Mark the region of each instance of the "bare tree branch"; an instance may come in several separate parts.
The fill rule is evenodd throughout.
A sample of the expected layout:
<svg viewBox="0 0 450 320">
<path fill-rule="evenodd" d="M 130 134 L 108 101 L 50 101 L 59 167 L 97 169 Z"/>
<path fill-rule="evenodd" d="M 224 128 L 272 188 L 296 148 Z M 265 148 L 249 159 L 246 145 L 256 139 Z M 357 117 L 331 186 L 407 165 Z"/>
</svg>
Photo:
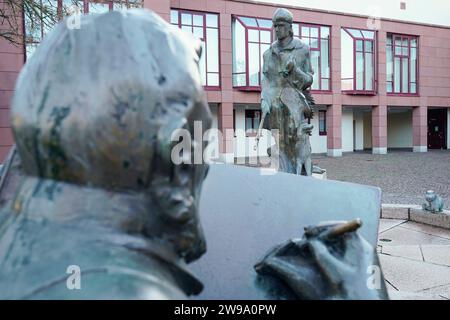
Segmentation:
<svg viewBox="0 0 450 320">
<path fill-rule="evenodd" d="M 58 21 L 57 6 L 58 0 L 3 0 L 0 6 L 0 24 L 2 27 L 0 30 L 0 37 L 16 45 L 22 45 L 24 33 L 23 27 L 25 23 L 26 34 L 24 38 L 31 37 L 42 36 L 42 28 L 45 27 L 50 28 Z M 24 24 L 23 18 L 25 18 L 25 22 Z"/>
<path fill-rule="evenodd" d="M 23 45 L 23 40 L 25 40 L 25 44 L 35 44 L 39 43 L 44 35 L 64 16 L 68 14 L 68 7 L 71 5 L 77 5 L 83 12 L 83 4 L 87 0 L 63 0 L 63 7 L 58 9 L 58 0 L 0 0 L 0 39 L 4 39 L 17 46 Z M 138 7 L 142 7 L 143 0 L 90 0 L 87 2 L 100 3 L 114 3 L 114 8 Z"/>
</svg>

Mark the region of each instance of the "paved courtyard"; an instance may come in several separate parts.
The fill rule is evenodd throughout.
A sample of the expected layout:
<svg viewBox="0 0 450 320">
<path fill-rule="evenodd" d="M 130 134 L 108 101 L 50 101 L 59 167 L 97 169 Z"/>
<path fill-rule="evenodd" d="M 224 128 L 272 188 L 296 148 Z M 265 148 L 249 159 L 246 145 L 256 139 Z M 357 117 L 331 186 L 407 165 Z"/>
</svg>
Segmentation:
<svg viewBox="0 0 450 320">
<path fill-rule="evenodd" d="M 446 209 L 450 209 L 450 150 L 433 150 L 426 153 L 416 153 L 405 151 L 390 151 L 385 155 L 373 155 L 368 152 L 358 152 L 345 154 L 341 157 L 335 158 L 319 155 L 313 155 L 313 162 L 326 170 L 328 179 L 352 182 L 376 186 L 382 188 L 382 202 L 398 204 L 422 204 L 425 192 L 429 189 L 435 190 L 444 200 Z"/>
<path fill-rule="evenodd" d="M 379 232 L 378 252 L 390 297 L 392 300 L 417 299 L 450 300 L 450 231 L 409 221 L 389 219 L 380 219 Z"/>
</svg>

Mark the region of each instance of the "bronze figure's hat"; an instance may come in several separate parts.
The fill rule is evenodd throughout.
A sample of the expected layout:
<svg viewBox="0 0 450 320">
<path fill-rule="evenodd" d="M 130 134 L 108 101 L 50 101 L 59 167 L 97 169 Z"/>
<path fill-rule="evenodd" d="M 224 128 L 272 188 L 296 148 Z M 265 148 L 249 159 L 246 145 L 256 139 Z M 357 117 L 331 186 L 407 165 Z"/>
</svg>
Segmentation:
<svg viewBox="0 0 450 320">
<path fill-rule="evenodd" d="M 290 24 L 292 24 L 293 20 L 293 16 L 291 12 L 289 10 L 282 8 L 280 8 L 275 11 L 275 12 L 272 19 L 273 23 L 280 22 L 286 22 Z"/>
</svg>

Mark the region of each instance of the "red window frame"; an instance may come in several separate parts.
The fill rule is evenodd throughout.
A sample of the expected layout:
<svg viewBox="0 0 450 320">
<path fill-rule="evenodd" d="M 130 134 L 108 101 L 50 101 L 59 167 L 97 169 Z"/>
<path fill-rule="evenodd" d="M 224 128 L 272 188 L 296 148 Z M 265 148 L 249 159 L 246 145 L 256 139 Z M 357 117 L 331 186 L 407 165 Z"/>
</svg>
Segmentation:
<svg viewBox="0 0 450 320">
<path fill-rule="evenodd" d="M 114 9 L 114 3 L 119 3 L 123 4 L 128 8 L 130 7 L 130 3 L 136 3 L 136 1 L 122 0 L 118 1 L 112 0 L 78 0 L 78 2 L 82 2 L 83 4 L 82 13 L 88 14 L 90 12 L 89 8 L 91 3 L 100 4 L 108 4 L 109 11 L 113 11 Z M 58 13 L 62 18 L 62 12 L 63 0 L 57 0 L 58 2 Z"/>
<path fill-rule="evenodd" d="M 261 50 L 261 44 L 267 44 L 271 45 L 273 40 L 273 27 L 269 28 L 258 26 L 259 27 L 252 26 L 248 26 L 241 18 L 246 18 L 255 19 L 258 25 L 258 19 L 262 20 L 266 20 L 270 21 L 271 19 L 246 16 L 239 15 L 232 18 L 237 20 L 241 23 L 245 30 L 245 55 L 246 59 L 245 68 L 245 72 L 232 72 L 232 75 L 245 73 L 246 77 L 246 86 L 237 86 L 233 85 L 232 87 L 240 90 L 255 91 L 261 91 L 261 76 L 262 72 L 263 62 L 261 58 L 262 55 Z M 259 44 L 259 66 L 258 81 L 259 85 L 255 86 L 250 84 L 249 65 L 249 43 L 255 43 Z M 258 32 L 259 41 L 250 41 L 248 36 L 249 30 L 257 30 Z M 261 31 L 270 31 L 270 42 L 261 42 Z"/>
<path fill-rule="evenodd" d="M 138 1 L 140 0 L 79 0 L 79 1 L 84 3 L 84 5 L 83 12 L 87 14 L 90 12 L 89 8 L 89 4 L 94 3 L 99 3 L 108 4 L 109 10 L 110 11 L 114 11 L 114 4 L 116 3 L 120 4 L 125 5 L 126 8 L 135 7 L 137 7 L 136 4 L 140 3 L 142 7 L 143 5 L 144 0 Z M 57 1 L 61 1 L 63 0 L 59 0 Z M 133 4 L 134 6 L 130 5 Z"/>
<path fill-rule="evenodd" d="M 319 110 L 318 113 L 318 117 L 319 135 L 322 136 L 327 135 L 327 129 L 326 114 L 326 110 Z M 323 120 L 324 126 L 323 125 L 323 130 L 321 130 L 320 123 L 321 120 Z"/>
<path fill-rule="evenodd" d="M 304 38 L 309 38 L 309 43 L 310 51 L 315 51 L 319 52 L 318 59 L 319 70 L 313 70 L 319 73 L 318 78 L 319 89 L 311 89 L 311 93 L 328 93 L 332 92 L 332 83 L 331 78 L 332 70 L 331 61 L 332 63 L 331 54 L 331 26 L 306 23 L 295 23 L 294 21 L 293 26 L 298 25 L 298 35 L 296 35 L 294 30 L 294 35 L 303 41 Z M 329 77 L 322 77 L 322 67 L 321 50 L 322 46 L 321 41 L 326 39 L 328 42 L 328 63 L 330 71 L 329 73 Z M 318 37 L 307 37 L 302 36 L 302 27 L 306 27 L 309 28 L 309 33 L 311 36 L 311 28 L 316 28 L 317 30 Z M 328 38 L 322 38 L 321 28 L 328 28 L 329 32 Z M 328 89 L 322 89 L 322 80 L 328 80 Z M 317 48 L 313 48 L 310 44 L 312 39 L 317 40 Z"/>
<path fill-rule="evenodd" d="M 207 90 L 220 90 L 221 86 L 221 77 L 220 48 L 220 18 L 219 14 L 211 12 L 195 11 L 191 10 L 187 10 L 175 8 L 171 8 L 170 12 L 174 11 L 178 11 L 178 23 L 170 23 L 173 25 L 177 25 L 181 30 L 183 26 L 194 28 L 193 27 L 203 27 L 203 36 L 200 40 L 205 41 L 205 47 L 206 49 L 208 45 L 207 35 L 206 28 L 217 29 L 218 39 L 217 38 L 218 46 L 217 50 L 218 52 L 218 72 L 212 72 L 208 71 L 208 61 L 207 50 L 205 49 L 202 55 L 204 55 L 205 59 L 205 84 L 203 87 Z M 201 15 L 203 18 L 203 25 L 194 25 L 193 20 L 191 25 L 183 24 L 181 18 L 183 13 L 187 14 L 196 15 Z M 206 25 L 206 15 L 217 15 L 217 27 L 210 27 Z M 218 85 L 208 85 L 208 74 L 217 74 L 218 78 Z"/>
<path fill-rule="evenodd" d="M 113 11 L 113 1 L 91 1 L 83 0 L 84 2 L 84 13 L 88 13 L 90 12 L 89 8 L 91 3 L 102 4 L 108 4 L 109 10 L 109 11 Z"/>
<path fill-rule="evenodd" d="M 386 86 L 386 90 L 388 95 L 396 95 L 419 96 L 419 38 L 418 36 L 393 33 L 388 33 L 386 38 L 391 38 L 391 43 L 386 42 L 386 50 L 391 52 L 392 62 L 391 60 L 392 70 L 392 80 L 386 79 L 387 84 L 391 83 L 392 90 L 388 92 L 388 86 Z M 395 58 L 400 58 L 400 91 L 395 93 L 395 83 L 396 79 L 395 74 Z M 403 84 L 403 61 L 406 57 L 407 61 L 408 67 L 408 92 L 402 92 Z M 415 78 L 415 82 L 411 81 L 411 47 L 416 49 Z M 415 83 L 416 88 L 416 92 L 411 92 L 411 84 Z M 400 39 L 400 46 L 396 46 L 396 39 Z M 414 47 L 411 44 L 412 40 L 416 40 L 416 46 Z M 396 53 L 396 47 L 400 48 L 400 54 Z M 407 48 L 407 54 L 403 54 L 403 48 Z M 402 45 L 404 40 L 408 41 L 407 42 L 407 46 Z"/>
<path fill-rule="evenodd" d="M 377 32 L 374 30 L 361 29 L 357 28 L 343 27 L 342 28 L 353 40 L 353 90 L 343 90 L 344 93 L 356 94 L 371 95 L 375 95 L 377 92 L 377 70 L 378 66 L 377 61 L 377 55 L 375 54 L 377 51 Z M 370 53 L 372 54 L 373 67 L 372 88 L 373 89 L 369 90 L 366 89 L 366 66 L 365 61 L 366 59 L 365 54 Z M 357 67 L 356 62 L 356 56 L 358 52 L 362 53 L 363 59 L 363 89 L 357 89 L 356 82 Z M 373 39 L 363 37 L 358 37 L 352 34 L 348 29 L 359 30 L 362 35 L 362 31 L 366 31 L 375 33 Z M 366 41 L 370 41 L 372 44 L 372 52 L 367 52 L 366 49 Z M 362 51 L 358 51 L 357 46 L 357 41 L 362 41 L 363 47 Z M 341 80 L 347 80 L 351 78 L 341 78 Z"/>
</svg>

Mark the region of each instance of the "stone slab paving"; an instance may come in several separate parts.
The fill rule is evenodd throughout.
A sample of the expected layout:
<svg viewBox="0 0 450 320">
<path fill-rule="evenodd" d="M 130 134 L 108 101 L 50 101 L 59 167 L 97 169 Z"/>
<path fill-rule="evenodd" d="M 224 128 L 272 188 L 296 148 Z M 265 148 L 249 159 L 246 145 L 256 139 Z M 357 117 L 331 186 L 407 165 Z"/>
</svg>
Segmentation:
<svg viewBox="0 0 450 320">
<path fill-rule="evenodd" d="M 384 255 L 400 257 L 414 260 L 419 261 L 424 261 L 421 246 L 413 245 L 406 245 L 408 246 L 400 245 L 386 245 L 381 247 L 380 253 L 384 254 Z"/>
<path fill-rule="evenodd" d="M 447 298 L 441 294 L 435 294 L 431 291 L 427 294 L 420 293 L 408 292 L 393 290 L 388 290 L 388 293 L 391 300 L 448 300 L 448 298 Z"/>
<path fill-rule="evenodd" d="M 450 300 L 450 230 L 442 229 L 404 220 L 394 219 L 380 219 L 378 251 L 390 298 L 396 300 Z"/>
<path fill-rule="evenodd" d="M 407 151 L 390 151 L 385 155 L 373 155 L 369 152 L 362 152 L 346 153 L 341 157 L 334 158 L 321 155 L 312 155 L 313 163 L 327 170 L 327 178 L 329 179 L 352 182 L 376 186 L 382 189 L 382 203 L 414 204 L 421 205 L 424 199 L 425 192 L 429 189 L 433 189 L 444 198 L 445 208 L 450 209 L 450 150 L 431 150 L 426 153 L 415 153 Z"/>
<path fill-rule="evenodd" d="M 424 290 L 423 291 L 424 294 L 437 295 L 438 295 L 442 298 L 444 298 L 448 300 L 450 300 L 450 284 L 445 285 Z"/>
<path fill-rule="evenodd" d="M 400 226 L 400 227 L 412 230 L 442 238 L 450 240 L 450 230 L 445 229 L 437 227 L 427 225 L 420 223 L 409 221 Z"/>
<path fill-rule="evenodd" d="M 385 254 L 381 254 L 380 258 L 383 270 L 386 280 L 390 282 L 392 286 L 399 291 L 414 292 L 419 292 L 426 289 L 438 287 L 443 285 L 450 284 L 450 268 L 443 266 L 396 256 L 392 256 Z"/>
<path fill-rule="evenodd" d="M 393 219 L 380 219 L 378 233 L 384 232 L 400 224 L 406 223 L 406 221 L 405 220 Z"/>
<path fill-rule="evenodd" d="M 424 260 L 432 263 L 444 265 L 450 267 L 450 248 L 449 246 L 441 245 L 431 245 L 427 246 L 422 246 L 422 252 Z"/>
<path fill-rule="evenodd" d="M 441 237 L 418 231 L 404 228 L 400 225 L 390 229 L 379 234 L 379 244 L 382 244 L 383 246 L 394 245 L 396 246 L 401 245 L 450 245 L 450 239 L 448 239 Z"/>
</svg>

